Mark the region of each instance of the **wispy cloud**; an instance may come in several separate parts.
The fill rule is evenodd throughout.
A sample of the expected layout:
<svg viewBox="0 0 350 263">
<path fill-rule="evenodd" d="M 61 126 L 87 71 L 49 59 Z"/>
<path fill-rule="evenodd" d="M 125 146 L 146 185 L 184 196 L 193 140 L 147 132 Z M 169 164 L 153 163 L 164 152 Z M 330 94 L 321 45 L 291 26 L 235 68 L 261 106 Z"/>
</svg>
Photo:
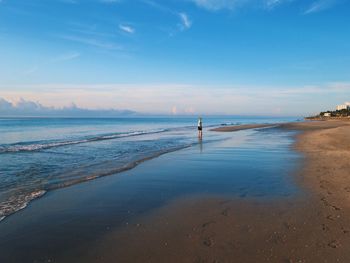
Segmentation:
<svg viewBox="0 0 350 263">
<path fill-rule="evenodd" d="M 98 39 L 71 35 L 60 35 L 59 38 L 70 41 L 86 45 L 91 46 L 98 48 L 109 50 L 121 50 L 123 49 L 122 46 L 117 44 L 113 42 L 102 41 Z"/>
<path fill-rule="evenodd" d="M 192 21 L 189 18 L 187 14 L 182 12 L 183 13 L 179 13 L 180 21 L 181 19 L 180 29 L 183 30 L 189 29 L 192 25 Z"/>
<path fill-rule="evenodd" d="M 329 87 L 335 91 L 340 91 L 338 92 L 346 91 L 350 91 L 350 82 L 334 82 L 329 84 Z"/>
<path fill-rule="evenodd" d="M 178 26 L 179 27 L 175 30 L 169 30 L 169 32 L 168 32 L 170 36 L 174 36 L 175 35 L 175 31 L 183 31 L 190 28 L 192 26 L 192 22 L 189 17 L 185 12 L 179 12 L 168 7 L 160 4 L 154 1 L 150 0 L 142 0 L 140 1 L 162 12 L 172 14 L 170 15 L 175 16 L 181 21 L 177 24 Z"/>
<path fill-rule="evenodd" d="M 310 7 L 304 11 L 304 14 L 310 14 L 320 12 L 328 9 L 332 7 L 337 3 L 336 0 L 320 0 L 312 3 Z"/>
<path fill-rule="evenodd" d="M 188 0 L 194 3 L 199 7 L 212 11 L 216 11 L 224 9 L 233 10 L 243 7 L 248 7 L 261 8 L 270 10 L 282 5 L 299 1 L 300 2 L 302 0 Z M 311 5 L 303 14 L 308 14 L 322 11 L 332 7 L 339 0 L 315 0 Z"/>
<path fill-rule="evenodd" d="M 295 1 L 293 0 L 265 0 L 263 4 L 264 4 L 264 6 L 268 9 L 273 9 L 281 5 L 287 3 Z"/>
<path fill-rule="evenodd" d="M 52 63 L 54 63 L 66 61 L 72 60 L 77 58 L 81 56 L 81 54 L 77 52 L 68 52 L 70 53 L 66 53 L 56 57 L 53 60 L 52 58 Z"/>
<path fill-rule="evenodd" d="M 208 10 L 215 11 L 222 9 L 233 9 L 237 7 L 241 6 L 250 1 L 246 0 L 190 0 L 193 2 L 199 7 L 204 8 Z"/>
<path fill-rule="evenodd" d="M 75 34 L 79 35 L 90 38 L 90 37 L 99 38 L 111 38 L 116 37 L 116 36 L 115 32 L 114 32 L 109 29 L 109 31 L 105 31 L 107 29 L 98 27 L 97 24 L 86 24 L 78 22 L 68 22 L 67 25 L 69 31 L 74 33 L 71 34 L 77 35 Z"/>
<path fill-rule="evenodd" d="M 158 3 L 152 0 L 141 0 L 141 2 L 147 5 L 159 10 L 163 12 L 174 13 L 175 13 L 174 11 L 169 8 Z"/>
<path fill-rule="evenodd" d="M 350 96 L 350 82 L 330 83 L 322 85 L 308 86 L 273 87 L 261 86 L 202 86 L 179 84 L 137 85 L 113 84 L 78 85 L 58 84 L 13 86 L 9 87 L 0 86 L 0 97 L 13 101 L 21 97 L 33 101 L 39 101 L 45 105 L 59 107 L 64 107 L 74 100 L 82 108 L 97 109 L 102 107 L 109 108 L 126 108 L 139 112 L 169 114 L 176 108 L 176 113 L 181 114 L 191 113 L 198 114 L 259 114 L 263 115 L 270 114 L 296 114 L 305 115 L 333 108 L 344 100 L 338 98 L 345 98 Z"/>
<path fill-rule="evenodd" d="M 131 34 L 134 34 L 135 32 L 135 28 L 131 27 L 132 26 L 120 24 L 119 27 L 119 29 L 123 31 L 124 32 Z"/>
<path fill-rule="evenodd" d="M 53 64 L 64 62 L 79 58 L 82 55 L 78 52 L 68 52 L 54 57 L 46 62 L 42 63 L 38 65 L 33 66 L 29 68 L 23 72 L 23 75 L 30 75 L 36 73 L 41 68 L 49 66 Z"/>
</svg>

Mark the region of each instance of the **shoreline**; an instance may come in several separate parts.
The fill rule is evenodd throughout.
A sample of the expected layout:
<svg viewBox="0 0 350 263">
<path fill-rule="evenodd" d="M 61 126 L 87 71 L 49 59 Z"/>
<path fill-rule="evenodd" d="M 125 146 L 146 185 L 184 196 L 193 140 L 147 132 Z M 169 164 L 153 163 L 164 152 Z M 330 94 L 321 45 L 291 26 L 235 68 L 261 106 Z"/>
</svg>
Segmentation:
<svg viewBox="0 0 350 263">
<path fill-rule="evenodd" d="M 350 253 L 346 249 L 350 241 L 350 208 L 349 204 L 350 183 L 347 177 L 350 166 L 347 161 L 350 156 L 350 126 L 346 122 L 300 122 L 275 125 L 276 129 L 261 129 L 231 133 L 230 139 L 212 144 L 206 144 L 161 156 L 116 176 L 109 176 L 53 191 L 32 203 L 25 209 L 9 217 L 0 224 L 0 246 L 3 250 L 0 254 L 0 262 L 70 262 L 74 263 L 117 262 L 189 262 L 277 262 L 350 262 Z M 296 165 L 300 161 L 304 166 Z M 291 136 L 297 140 L 292 141 Z"/>
<path fill-rule="evenodd" d="M 268 202 L 272 198 L 285 198 L 299 193 L 299 188 L 286 177 L 296 166 L 287 160 L 299 161 L 299 156 L 289 150 L 292 132 L 284 134 L 277 130 L 248 130 L 220 136 L 213 132 L 210 134 L 225 140 L 217 140 L 212 143 L 199 143 L 189 148 L 163 155 L 125 172 L 48 192 L 45 196 L 30 203 L 28 207 L 9 217 L 0 224 L 0 261 L 13 263 L 22 262 L 96 262 L 102 256 L 106 258 L 114 252 L 115 248 L 88 258 L 84 257 L 98 250 L 99 245 L 112 243 L 104 242 L 104 238 L 121 227 L 137 225 L 139 219 L 163 207 L 167 207 L 173 200 L 198 194 L 210 194 L 223 193 L 243 199 L 262 197 Z M 112 245 L 118 248 L 123 246 L 125 239 Z M 278 178 L 279 173 L 283 173 L 282 177 Z M 183 231 L 181 226 L 177 231 Z M 275 168 L 274 163 L 280 164 Z"/>
<path fill-rule="evenodd" d="M 164 150 L 142 158 L 129 163 L 116 169 L 97 176 L 95 175 L 88 177 L 74 180 L 68 183 L 52 186 L 48 188 L 44 189 L 39 189 L 29 193 L 28 200 L 25 200 L 21 206 L 15 208 L 9 212 L 4 213 L 0 213 L 0 224 L 9 217 L 24 209 L 26 209 L 32 202 L 37 200 L 45 196 L 49 192 L 88 182 L 101 178 L 115 175 L 131 170 L 141 164 L 150 160 L 155 159 L 162 155 L 174 152 L 191 147 L 191 145 L 185 145 L 185 146 Z"/>
<path fill-rule="evenodd" d="M 347 161 L 350 157 L 350 125 L 345 122 L 308 122 L 281 124 L 280 129 L 301 131 L 296 137 L 294 148 L 304 156 L 304 166 L 294 176 L 298 183 L 308 192 L 307 196 L 268 203 L 220 197 L 205 197 L 181 198 L 140 219 L 136 225 L 116 230 L 98 243 L 95 253 L 105 255 L 99 262 L 106 262 L 118 256 L 124 262 L 142 262 L 146 259 L 150 262 L 206 262 L 230 262 L 234 259 L 238 262 L 350 262 L 350 253 L 347 249 L 347 244 L 350 244 L 350 196 L 350 181 L 347 177 L 350 166 Z M 97 262 L 92 259 L 85 262 Z M 123 244 L 117 247 L 112 244 Z"/>
<path fill-rule="evenodd" d="M 268 128 L 277 126 L 280 124 L 244 124 L 240 125 L 236 125 L 230 126 L 232 125 L 210 129 L 210 131 L 221 132 L 231 132 L 245 130 L 249 129 L 264 128 Z"/>
<path fill-rule="evenodd" d="M 9 217 L 18 212 L 22 210 L 27 208 L 30 203 L 42 197 L 48 192 L 58 189 L 69 187 L 74 185 L 95 180 L 102 177 L 109 176 L 124 172 L 132 169 L 136 167 L 140 164 L 147 161 L 154 159 L 162 155 L 184 149 L 193 146 L 193 144 L 188 144 L 190 145 L 185 145 L 160 151 L 128 163 L 127 164 L 112 170 L 99 175 L 92 175 L 88 177 L 79 178 L 72 181 L 57 185 L 50 186 L 49 188 L 41 189 L 37 189 L 32 192 L 28 193 L 28 199 L 19 206 L 12 209 L 2 214 L 0 210 L 0 224 Z M 259 128 L 264 128 L 273 127 L 280 124 L 242 124 L 244 125 L 239 125 L 220 127 L 210 129 L 207 131 L 224 132 L 230 132 L 244 130 Z M 44 192 L 41 195 L 35 196 L 37 192 Z M 4 203 L 6 206 L 7 204 L 5 201 Z M 34 195 L 34 197 L 31 196 Z"/>
</svg>

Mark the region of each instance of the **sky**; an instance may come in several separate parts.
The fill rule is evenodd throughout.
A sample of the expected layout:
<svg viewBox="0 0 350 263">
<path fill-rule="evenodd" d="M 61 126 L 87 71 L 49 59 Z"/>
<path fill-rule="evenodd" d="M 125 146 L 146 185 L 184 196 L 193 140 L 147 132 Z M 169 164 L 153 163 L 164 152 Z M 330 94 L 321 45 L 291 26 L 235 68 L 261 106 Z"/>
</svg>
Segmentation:
<svg viewBox="0 0 350 263">
<path fill-rule="evenodd" d="M 16 106 L 24 101 L 31 101 L 46 107 L 66 108 L 70 105 L 93 110 L 110 109 L 120 110 L 125 109 L 148 114 L 210 114 L 303 116 L 334 108 L 350 99 L 350 2 L 345 0 L 35 0 L 0 0 L 0 97 Z"/>
</svg>

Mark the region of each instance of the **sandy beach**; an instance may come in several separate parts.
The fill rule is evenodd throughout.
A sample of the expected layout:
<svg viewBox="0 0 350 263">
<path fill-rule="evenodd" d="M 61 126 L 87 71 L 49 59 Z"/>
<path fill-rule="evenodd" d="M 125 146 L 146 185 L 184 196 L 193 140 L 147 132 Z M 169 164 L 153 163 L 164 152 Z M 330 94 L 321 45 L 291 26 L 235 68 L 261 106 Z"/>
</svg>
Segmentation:
<svg viewBox="0 0 350 263">
<path fill-rule="evenodd" d="M 281 129 L 300 130 L 294 148 L 305 156 L 303 169 L 294 175 L 295 179 L 307 193 L 299 198 L 291 198 L 266 203 L 247 199 L 243 200 L 214 196 L 200 196 L 177 200 L 147 216 L 138 219 L 137 223 L 119 229 L 97 242 L 95 250 L 88 254 L 86 262 L 111 262 L 118 257 L 118 262 L 281 262 L 350 262 L 349 246 L 350 242 L 350 181 L 349 176 L 350 166 L 348 161 L 350 157 L 350 126 L 348 122 L 340 121 L 325 121 L 282 124 Z M 122 245 L 116 247 L 117 243 Z"/>
</svg>

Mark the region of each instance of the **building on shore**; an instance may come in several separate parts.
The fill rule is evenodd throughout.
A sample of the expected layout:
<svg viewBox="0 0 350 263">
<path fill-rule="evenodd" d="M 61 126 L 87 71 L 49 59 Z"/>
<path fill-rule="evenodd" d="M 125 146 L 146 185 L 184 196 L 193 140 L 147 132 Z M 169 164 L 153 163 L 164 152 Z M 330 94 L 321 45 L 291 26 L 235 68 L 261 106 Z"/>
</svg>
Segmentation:
<svg viewBox="0 0 350 263">
<path fill-rule="evenodd" d="M 350 106 L 345 104 L 341 105 L 338 105 L 336 108 L 337 111 L 346 110 L 350 109 Z"/>
</svg>

